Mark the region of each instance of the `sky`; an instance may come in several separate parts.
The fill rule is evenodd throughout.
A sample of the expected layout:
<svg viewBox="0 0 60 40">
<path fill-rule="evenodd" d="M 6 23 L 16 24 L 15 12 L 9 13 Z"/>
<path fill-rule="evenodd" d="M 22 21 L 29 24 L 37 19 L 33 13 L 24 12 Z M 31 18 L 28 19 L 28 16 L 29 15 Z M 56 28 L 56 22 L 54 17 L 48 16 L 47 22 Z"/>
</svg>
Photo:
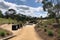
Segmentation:
<svg viewBox="0 0 60 40">
<path fill-rule="evenodd" d="M 2 10 L 4 14 L 4 12 L 6 12 L 8 9 L 15 9 L 17 13 L 20 13 L 28 16 L 32 16 L 32 17 L 40 17 L 40 16 L 46 17 L 47 16 L 47 12 L 43 11 L 43 7 L 42 6 L 44 5 L 41 3 L 42 2 L 42 0 L 40 0 L 40 1 L 39 0 L 0 0 L 0 10 Z M 38 2 L 39 1 L 39 2 Z"/>
</svg>

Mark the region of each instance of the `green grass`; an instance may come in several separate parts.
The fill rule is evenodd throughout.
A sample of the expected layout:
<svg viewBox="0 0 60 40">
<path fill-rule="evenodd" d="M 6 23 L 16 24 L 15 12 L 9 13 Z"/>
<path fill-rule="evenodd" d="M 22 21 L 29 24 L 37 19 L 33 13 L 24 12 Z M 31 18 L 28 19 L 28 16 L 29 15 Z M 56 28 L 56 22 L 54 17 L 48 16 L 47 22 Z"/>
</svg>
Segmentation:
<svg viewBox="0 0 60 40">
<path fill-rule="evenodd" d="M 10 19 L 0 18 L 0 24 L 12 23 L 17 23 L 17 21 L 15 20 L 13 20 L 9 18 Z"/>
<path fill-rule="evenodd" d="M 43 19 L 43 25 L 46 25 L 55 23 L 55 19 L 49 19 L 45 21 Z"/>
</svg>

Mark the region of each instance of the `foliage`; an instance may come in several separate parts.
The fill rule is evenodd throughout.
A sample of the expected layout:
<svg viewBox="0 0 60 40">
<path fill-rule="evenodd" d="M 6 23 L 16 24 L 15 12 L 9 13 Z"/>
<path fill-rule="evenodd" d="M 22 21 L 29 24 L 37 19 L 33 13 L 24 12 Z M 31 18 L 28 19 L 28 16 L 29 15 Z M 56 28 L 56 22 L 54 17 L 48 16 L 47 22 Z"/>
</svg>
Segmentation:
<svg viewBox="0 0 60 40">
<path fill-rule="evenodd" d="M 14 17 L 16 13 L 17 12 L 13 9 L 9 9 L 9 10 L 5 12 L 5 17 L 7 18 L 11 17 L 10 18 L 14 19 Z"/>
<path fill-rule="evenodd" d="M 0 18 L 3 18 L 4 17 L 1 10 L 0 11 Z"/>
<path fill-rule="evenodd" d="M 56 17 L 55 13 L 50 10 L 48 10 L 49 16 L 48 14 L 48 18 L 55 18 Z"/>
<path fill-rule="evenodd" d="M 3 38 L 5 36 L 5 32 L 0 32 L 0 34 Z"/>
<path fill-rule="evenodd" d="M 48 30 L 48 36 L 53 36 L 53 32 L 50 30 Z"/>
<path fill-rule="evenodd" d="M 46 30 L 48 29 L 44 29 L 44 32 L 48 31 Z"/>
<path fill-rule="evenodd" d="M 0 30 L 0 35 L 1 37 L 5 37 L 5 36 L 7 32 L 4 30 Z"/>
<path fill-rule="evenodd" d="M 35 21 L 36 23 L 37 18 L 35 17 L 27 16 L 20 13 L 16 13 L 16 10 L 12 9 L 8 9 L 5 13 L 5 14 L 4 16 L 1 10 L 0 13 L 0 24 L 6 23 L 10 23 L 8 24 L 12 23 L 16 23 L 19 22 L 17 23 L 22 22 L 23 24 L 26 23 L 26 21 Z"/>
<path fill-rule="evenodd" d="M 46 25 L 55 23 L 55 19 L 53 18 L 51 19 L 49 19 L 45 21 L 43 21 L 43 25 L 45 26 Z"/>
<path fill-rule="evenodd" d="M 55 18 L 57 23 L 59 23 L 58 16 L 59 18 L 60 7 L 60 3 L 59 5 L 60 1 L 58 0 L 49 0 L 51 1 L 47 0 L 43 0 L 42 3 L 43 3 L 43 7 L 44 11 L 48 11 L 49 17 L 51 18 Z M 58 2 L 55 4 L 54 1 Z M 54 4 L 54 5 L 53 6 L 53 4 Z"/>
</svg>

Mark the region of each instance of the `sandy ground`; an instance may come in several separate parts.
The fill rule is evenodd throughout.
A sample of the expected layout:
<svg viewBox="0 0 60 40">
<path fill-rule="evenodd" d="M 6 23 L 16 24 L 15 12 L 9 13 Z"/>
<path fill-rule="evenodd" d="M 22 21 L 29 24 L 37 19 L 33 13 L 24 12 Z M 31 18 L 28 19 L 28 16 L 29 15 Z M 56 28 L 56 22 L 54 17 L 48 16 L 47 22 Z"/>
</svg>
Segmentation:
<svg viewBox="0 0 60 40">
<path fill-rule="evenodd" d="M 23 28 L 16 31 L 12 31 L 10 27 L 11 25 L 9 26 L 7 24 L 4 25 L 5 26 L 5 29 L 7 29 L 13 32 L 14 34 L 18 35 L 16 37 L 14 37 L 8 40 L 43 40 L 36 34 L 36 32 L 35 32 L 34 27 L 35 25 L 26 25 L 26 26 L 24 26 Z M 7 25 L 7 27 L 6 26 Z M 8 28 L 7 28 L 8 27 Z"/>
</svg>

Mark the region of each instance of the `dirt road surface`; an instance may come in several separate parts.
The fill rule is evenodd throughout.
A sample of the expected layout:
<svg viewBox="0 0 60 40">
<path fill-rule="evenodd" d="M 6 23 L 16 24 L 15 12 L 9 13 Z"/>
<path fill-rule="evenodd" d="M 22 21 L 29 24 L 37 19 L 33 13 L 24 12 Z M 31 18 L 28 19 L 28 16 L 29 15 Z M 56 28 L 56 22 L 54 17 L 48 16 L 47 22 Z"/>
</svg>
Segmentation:
<svg viewBox="0 0 60 40">
<path fill-rule="evenodd" d="M 25 26 L 21 29 L 18 30 L 13 33 L 16 34 L 16 37 L 14 37 L 8 40 L 42 40 L 37 34 L 34 29 L 34 26 L 36 25 L 27 25 Z M 9 30 L 9 29 L 8 28 L 8 30 Z"/>
</svg>

